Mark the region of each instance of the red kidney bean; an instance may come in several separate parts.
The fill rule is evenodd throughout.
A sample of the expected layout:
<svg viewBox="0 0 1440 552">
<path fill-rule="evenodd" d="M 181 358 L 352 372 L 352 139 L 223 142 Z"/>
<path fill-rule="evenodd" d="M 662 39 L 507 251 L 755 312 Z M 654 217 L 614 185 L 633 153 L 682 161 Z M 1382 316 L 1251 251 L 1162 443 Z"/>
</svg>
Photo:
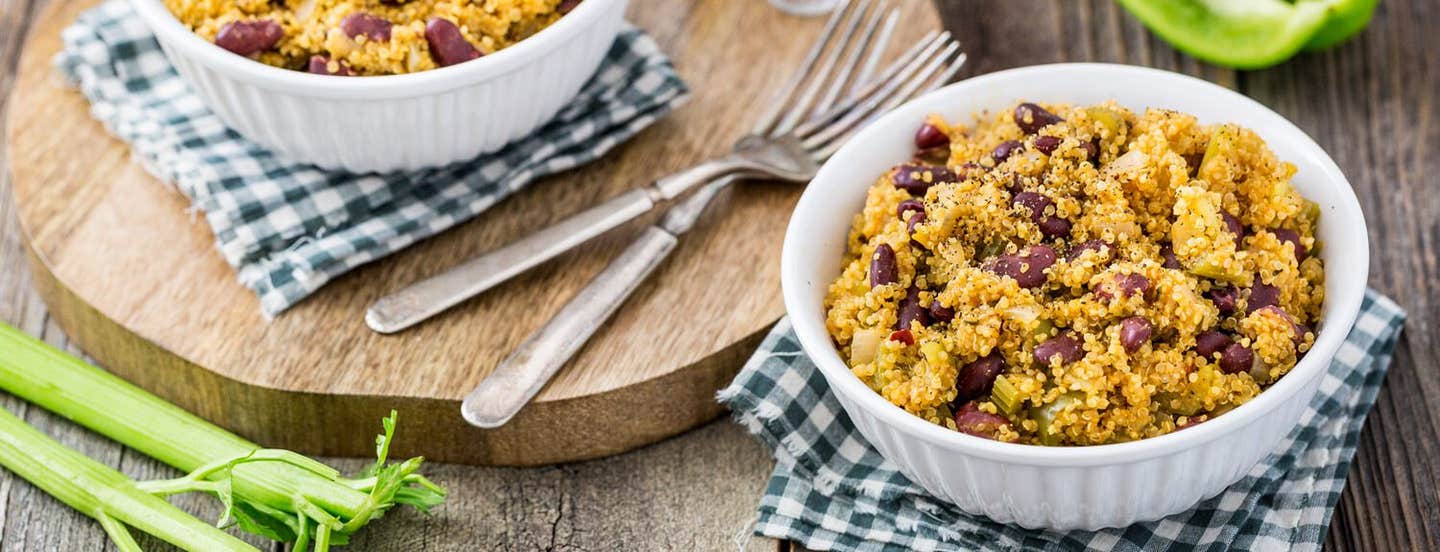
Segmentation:
<svg viewBox="0 0 1440 552">
<path fill-rule="evenodd" d="M 1009 420 L 1001 416 L 979 410 L 974 401 L 967 403 L 958 410 L 955 415 L 955 420 L 957 431 L 974 436 L 993 440 L 997 438 L 998 429 L 1003 426 L 1009 427 Z"/>
<path fill-rule="evenodd" d="M 1030 211 L 1030 219 L 1037 224 L 1043 234 L 1050 238 L 1067 236 L 1071 228 L 1069 221 L 1052 214 L 1047 214 L 1047 210 L 1053 206 L 1054 202 L 1048 197 L 1035 192 L 1023 191 L 1013 194 L 1012 203 L 1022 205 Z"/>
<path fill-rule="evenodd" d="M 1023 151 L 1024 147 L 1023 143 L 1017 140 L 1007 140 L 994 148 L 990 154 L 991 158 L 998 164 L 1003 162 L 1017 152 Z"/>
<path fill-rule="evenodd" d="M 1005 187 L 1006 191 L 1012 195 L 1012 205 L 1014 202 L 1013 196 L 1022 192 L 1023 190 L 1023 179 L 1020 174 L 1016 173 L 1011 176 L 1010 182 Z"/>
<path fill-rule="evenodd" d="M 1036 150 L 1046 155 L 1050 155 L 1058 148 L 1062 141 L 1062 138 L 1051 136 L 1039 136 L 1034 141 L 1034 146 Z"/>
<path fill-rule="evenodd" d="M 344 61 L 337 62 L 337 69 L 331 73 L 329 66 L 330 60 L 323 56 L 319 55 L 312 55 L 308 62 L 307 69 L 309 73 L 325 75 L 344 76 L 349 76 L 354 75 Z"/>
<path fill-rule="evenodd" d="M 912 331 L 908 328 L 893 331 L 889 336 L 889 340 L 900 342 L 908 346 L 910 345 L 914 345 L 915 341 Z"/>
<path fill-rule="evenodd" d="M 1250 289 L 1246 299 L 1246 313 L 1247 315 L 1265 307 L 1277 305 L 1280 293 L 1278 287 L 1266 284 L 1260 282 L 1257 275 L 1256 280 Z"/>
<path fill-rule="evenodd" d="M 562 0 L 555 10 L 562 15 L 567 14 L 580 5 L 582 0 Z"/>
<path fill-rule="evenodd" d="M 928 325 L 928 314 L 925 308 L 921 306 L 919 298 L 919 289 L 912 285 L 907 291 L 907 295 L 899 302 L 896 329 L 901 330 L 910 329 L 913 324 L 923 327 Z"/>
<path fill-rule="evenodd" d="M 907 234 L 912 236 L 910 242 L 912 246 L 919 248 L 924 248 L 923 244 L 913 238 L 915 232 L 916 226 L 923 223 L 928 219 L 924 212 L 918 212 L 911 215 L 910 219 L 907 222 Z"/>
<path fill-rule="evenodd" d="M 1086 152 L 1087 158 L 1093 165 L 1098 165 L 1100 151 L 1097 141 L 1093 141 L 1089 142 L 1081 142 L 1080 148 Z"/>
<path fill-rule="evenodd" d="M 238 55 L 249 56 L 272 48 L 283 36 L 283 30 L 279 23 L 268 19 L 245 21 L 234 21 L 226 23 L 221 27 L 215 38 L 215 43 L 219 46 Z"/>
<path fill-rule="evenodd" d="M 1052 199 L 1040 193 L 1028 191 L 1022 191 L 1014 194 L 1011 201 L 1014 204 L 1022 205 L 1029 210 L 1031 220 L 1036 221 L 1042 218 L 1046 213 L 1046 209 L 1051 207 L 1055 204 Z"/>
<path fill-rule="evenodd" d="M 893 283 L 898 279 L 898 270 L 894 250 L 887 244 L 880 244 L 876 248 L 871 260 L 870 269 L 870 284 L 872 288 Z"/>
<path fill-rule="evenodd" d="M 340 28 L 351 39 L 364 34 L 369 40 L 384 42 L 388 42 L 391 37 L 392 23 L 384 18 L 364 12 L 353 12 L 341 20 Z"/>
<path fill-rule="evenodd" d="M 1239 219 L 1228 213 L 1222 212 L 1221 215 L 1228 229 L 1232 234 L 1234 238 L 1235 244 L 1237 250 L 1242 247 L 1241 241 L 1245 234 L 1243 226 Z"/>
<path fill-rule="evenodd" d="M 1053 358 L 1059 357 L 1062 365 L 1067 365 L 1077 361 L 1084 357 L 1083 343 L 1072 334 L 1067 332 L 1050 338 L 1036 346 L 1034 352 L 1034 358 L 1039 364 L 1048 366 Z"/>
<path fill-rule="evenodd" d="M 982 268 L 993 273 L 1012 278 L 1023 288 L 1033 288 L 1041 286 L 1048 279 L 1045 273 L 1055 262 L 1057 257 L 1053 249 L 1045 245 L 1033 245 L 1023 254 L 1003 254 L 986 261 Z"/>
<path fill-rule="evenodd" d="M 1192 176 L 1196 175 L 1198 172 L 1199 165 L 1203 160 L 1204 152 L 1197 152 L 1190 154 L 1182 154 L 1187 166 L 1188 174 Z"/>
<path fill-rule="evenodd" d="M 958 176 L 957 181 L 962 180 L 966 180 L 975 175 L 982 174 L 987 170 L 984 167 L 974 162 L 966 162 L 958 167 Z"/>
<path fill-rule="evenodd" d="M 923 211 L 913 213 L 907 223 L 907 232 L 913 236 L 916 226 L 927 221 L 927 216 Z"/>
<path fill-rule="evenodd" d="M 1063 121 L 1062 118 L 1033 103 L 1026 102 L 1017 106 L 1012 115 L 1015 122 L 1025 134 L 1034 134 L 1044 127 Z"/>
<path fill-rule="evenodd" d="M 1133 295 L 1137 295 L 1143 297 L 1147 295 L 1152 288 L 1152 284 L 1148 278 L 1140 274 L 1127 273 L 1117 275 L 1115 278 L 1117 288 L 1123 297 L 1128 297 Z"/>
<path fill-rule="evenodd" d="M 1068 236 L 1072 227 L 1069 221 L 1054 215 L 1048 215 L 1041 220 L 1036 224 L 1044 235 L 1051 238 L 1062 238 Z"/>
<path fill-rule="evenodd" d="M 1161 247 L 1160 253 L 1163 259 L 1162 267 L 1168 269 L 1173 269 L 1177 270 L 1182 269 L 1182 266 L 1175 254 L 1173 248 L 1170 243 L 1164 243 Z"/>
<path fill-rule="evenodd" d="M 439 66 L 449 66 L 478 58 L 483 55 L 465 39 L 459 28 L 451 21 L 437 17 L 433 17 L 426 24 L 425 35 L 432 57 Z"/>
<path fill-rule="evenodd" d="M 1238 299 L 1238 291 L 1233 287 L 1227 286 L 1210 289 L 1204 295 L 1215 305 L 1222 315 L 1228 316 L 1236 311 Z"/>
<path fill-rule="evenodd" d="M 1213 360 L 1213 355 L 1222 351 L 1231 345 L 1232 341 L 1229 337 L 1217 331 L 1212 330 L 1201 333 L 1197 336 L 1195 350 L 1199 355 L 1208 360 Z"/>
<path fill-rule="evenodd" d="M 1219 361 L 1219 366 L 1224 373 L 1231 374 L 1236 374 L 1250 370 L 1254 361 L 1254 353 L 1239 343 L 1232 343 L 1221 352 L 1221 357 Z"/>
<path fill-rule="evenodd" d="M 1087 251 L 1103 252 L 1107 258 L 1114 249 L 1112 245 L 1099 239 L 1091 239 L 1073 246 L 1067 253 L 1066 258 L 1067 262 L 1072 262 L 1076 260 Z"/>
<path fill-rule="evenodd" d="M 1297 262 L 1302 262 L 1308 258 L 1308 252 L 1301 243 L 1299 234 L 1295 230 L 1282 228 L 1268 230 L 1281 241 L 1291 244 Z"/>
<path fill-rule="evenodd" d="M 907 220 L 907 212 L 911 212 L 926 213 L 923 201 L 913 198 L 902 200 L 897 206 L 897 218 L 903 220 Z"/>
<path fill-rule="evenodd" d="M 1003 358 L 997 351 L 964 365 L 959 372 L 956 383 L 957 401 L 969 401 L 987 396 L 990 393 L 995 380 L 1003 371 L 1005 367 Z"/>
<path fill-rule="evenodd" d="M 924 196 L 932 185 L 958 181 L 956 175 L 947 168 L 939 166 L 913 165 L 901 165 L 896 169 L 893 180 L 895 186 L 908 192 L 913 196 Z"/>
<path fill-rule="evenodd" d="M 1134 353 L 1145 343 L 1150 341 L 1153 331 L 1153 324 L 1147 319 L 1140 316 L 1134 316 L 1123 319 L 1120 323 L 1119 337 L 1123 348 L 1129 353 Z"/>
<path fill-rule="evenodd" d="M 1139 274 L 1124 273 L 1116 275 L 1113 280 L 1114 287 L 1121 297 L 1129 297 L 1133 295 L 1138 295 L 1143 298 L 1151 290 L 1151 284 L 1148 278 Z M 1115 297 L 1114 293 L 1102 286 L 1095 290 L 1096 296 L 1101 299 L 1107 301 Z"/>
<path fill-rule="evenodd" d="M 949 144 L 950 140 L 948 136 L 937 127 L 928 123 L 924 123 L 917 131 L 914 137 L 914 142 L 917 148 L 921 150 L 927 150 L 941 147 Z"/>
<path fill-rule="evenodd" d="M 930 319 L 934 322 L 944 323 L 951 321 L 954 317 L 955 313 L 953 309 L 944 306 L 937 300 L 933 300 L 928 308 L 928 312 Z"/>
<path fill-rule="evenodd" d="M 1304 337 L 1309 330 L 1306 326 L 1297 323 L 1293 317 L 1281 307 L 1274 305 L 1270 305 L 1257 309 L 1273 313 L 1286 321 L 1290 324 L 1292 331 L 1292 341 L 1297 347 L 1303 343 Z"/>
<path fill-rule="evenodd" d="M 1186 429 L 1200 424 L 1213 418 L 1206 415 L 1199 415 L 1195 416 L 1188 416 L 1186 422 L 1182 424 L 1177 424 L 1176 431 Z"/>
</svg>

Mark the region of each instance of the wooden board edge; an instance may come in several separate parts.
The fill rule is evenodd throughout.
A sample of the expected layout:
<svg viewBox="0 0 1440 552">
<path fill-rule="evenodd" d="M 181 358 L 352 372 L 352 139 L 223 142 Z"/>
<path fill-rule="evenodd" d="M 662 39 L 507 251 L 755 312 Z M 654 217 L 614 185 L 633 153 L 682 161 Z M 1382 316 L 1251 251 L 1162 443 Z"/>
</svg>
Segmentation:
<svg viewBox="0 0 1440 552">
<path fill-rule="evenodd" d="M 262 445 L 322 456 L 365 457 L 373 454 L 372 430 L 379 432 L 379 420 L 393 409 L 401 416 L 393 455 L 422 456 L 434 461 L 475 465 L 530 466 L 580 461 L 622 453 L 671 437 L 718 417 L 725 411 L 712 395 L 729 382 L 766 333 L 765 329 L 691 366 L 651 380 L 608 392 L 563 400 L 530 404 L 509 425 L 488 431 L 467 425 L 459 414 L 460 401 L 409 397 L 318 394 L 251 385 L 204 369 L 129 331 L 79 298 L 46 268 L 27 240 L 23 240 L 36 289 L 56 322 L 74 342 L 111 372 L 183 408 Z M 697 412 L 695 404 L 713 405 Z"/>
</svg>

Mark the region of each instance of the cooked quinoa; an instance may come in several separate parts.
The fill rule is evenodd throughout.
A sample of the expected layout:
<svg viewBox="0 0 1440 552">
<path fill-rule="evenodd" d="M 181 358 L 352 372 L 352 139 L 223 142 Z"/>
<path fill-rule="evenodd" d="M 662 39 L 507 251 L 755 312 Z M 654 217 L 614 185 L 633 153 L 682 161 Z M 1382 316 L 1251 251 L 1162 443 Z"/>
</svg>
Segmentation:
<svg viewBox="0 0 1440 552">
<path fill-rule="evenodd" d="M 1003 441 L 1047 445 L 1087 445 L 1130 441 L 1168 433 L 1213 418 L 1251 399 L 1290 370 L 1311 346 L 1323 299 L 1323 270 L 1315 234 L 1320 209 L 1289 185 L 1296 166 L 1278 159 L 1253 131 L 1233 125 L 1201 125 L 1194 116 L 1159 108 L 1136 114 L 1112 102 L 1088 107 L 1020 103 L 1013 111 L 980 117 L 967 127 L 933 115 L 916 134 L 916 158 L 879 176 L 853 223 L 843 273 L 827 290 L 827 327 L 856 376 L 889 401 L 922 418 L 962 432 Z"/>
<path fill-rule="evenodd" d="M 230 51 L 274 66 L 331 75 L 381 75 L 411 73 L 463 62 L 503 49 L 544 29 L 581 2 L 574 0 L 166 0 L 167 7 L 180 21 L 202 37 Z"/>
</svg>

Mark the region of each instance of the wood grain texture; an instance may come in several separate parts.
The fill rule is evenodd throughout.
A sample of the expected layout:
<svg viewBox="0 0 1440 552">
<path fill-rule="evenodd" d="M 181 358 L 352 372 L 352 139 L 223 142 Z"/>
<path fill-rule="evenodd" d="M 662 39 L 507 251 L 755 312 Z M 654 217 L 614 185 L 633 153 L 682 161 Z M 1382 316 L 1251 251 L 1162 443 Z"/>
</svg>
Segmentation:
<svg viewBox="0 0 1440 552">
<path fill-rule="evenodd" d="M 729 192 L 676 253 L 527 408 L 503 428 L 483 430 L 467 426 L 458 414 L 459 399 L 627 244 L 636 226 L 613 233 L 409 331 L 388 337 L 373 333 L 361 322 L 365 306 L 384 294 L 603 199 L 726 150 L 759 113 L 759 107 L 803 56 L 822 22 L 777 16 L 765 2 L 640 0 L 629 15 L 651 30 L 695 91 L 689 104 L 594 165 L 543 181 L 468 224 L 339 279 L 271 323 L 260 318 L 253 294 L 235 283 L 234 271 L 217 256 L 206 224 L 186 210 L 185 201 L 131 162 L 128 149 L 89 117 L 84 98 L 55 79 L 50 66 L 61 28 L 95 0 L 61 0 L 38 17 L 32 41 L 21 59 L 8 134 L 18 216 L 39 291 L 58 322 L 81 347 L 121 376 L 253 440 L 312 453 L 353 456 L 368 454 L 366 442 L 323 430 L 348 420 L 375 419 L 394 407 L 414 430 L 395 444 L 400 452 L 467 464 L 532 465 L 592 458 L 629 450 L 696 426 L 722 413 L 712 394 L 730 378 L 765 329 L 783 313 L 778 284 L 779 244 L 799 187 L 777 184 L 745 185 Z M 929 3 L 904 2 L 904 17 L 912 29 L 938 28 L 939 21 Z M 747 29 L 742 41 L 732 31 Z"/>
</svg>

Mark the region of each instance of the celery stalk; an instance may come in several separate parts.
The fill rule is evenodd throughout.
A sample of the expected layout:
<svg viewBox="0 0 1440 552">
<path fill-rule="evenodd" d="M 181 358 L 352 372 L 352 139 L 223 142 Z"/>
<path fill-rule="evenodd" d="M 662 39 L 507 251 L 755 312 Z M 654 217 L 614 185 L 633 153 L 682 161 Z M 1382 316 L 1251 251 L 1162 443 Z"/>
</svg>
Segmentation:
<svg viewBox="0 0 1440 552">
<path fill-rule="evenodd" d="M 186 550 L 199 552 L 220 551 L 241 551 L 258 552 L 255 548 L 223 531 L 185 513 L 163 499 L 141 490 L 126 476 L 60 444 L 8 412 L 0 408 L 0 464 L 72 508 L 99 521 L 122 551 L 140 550 L 127 531 L 126 526 L 145 532 Z"/>
<path fill-rule="evenodd" d="M 393 412 L 376 444 L 380 460 L 363 479 L 341 479 L 334 470 L 295 453 L 266 450 L 189 413 L 125 381 L 0 323 L 0 388 L 181 470 L 195 474 L 166 483 L 151 482 L 140 486 L 168 494 L 193 491 L 212 492 L 226 502 L 228 512 L 244 530 L 282 541 L 305 543 L 314 538 L 319 551 L 329 544 L 344 544 L 350 534 L 398 503 L 426 511 L 443 500 L 444 492 L 417 473 L 422 460 L 418 458 L 395 464 L 383 463 L 393 429 Z"/>
</svg>

